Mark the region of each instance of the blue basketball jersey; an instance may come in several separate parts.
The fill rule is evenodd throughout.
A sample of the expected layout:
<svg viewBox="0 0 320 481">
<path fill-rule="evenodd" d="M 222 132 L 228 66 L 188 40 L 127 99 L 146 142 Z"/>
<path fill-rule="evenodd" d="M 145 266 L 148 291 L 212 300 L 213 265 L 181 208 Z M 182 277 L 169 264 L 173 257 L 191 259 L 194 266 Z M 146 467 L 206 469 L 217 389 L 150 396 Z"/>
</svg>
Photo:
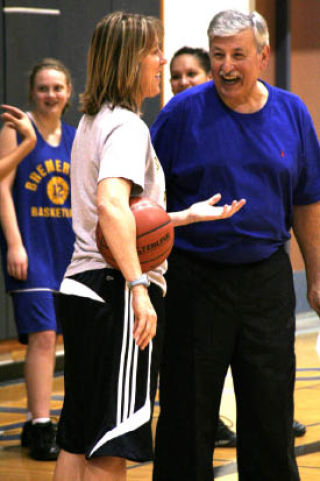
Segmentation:
<svg viewBox="0 0 320 481">
<path fill-rule="evenodd" d="M 71 149 L 75 133 L 75 128 L 66 124 L 62 123 L 62 133 L 60 145 L 55 147 L 48 144 L 42 137 L 36 127 L 37 143 L 33 151 L 23 159 L 17 169 L 12 193 L 19 227 L 28 256 L 28 274 L 26 282 L 17 280 L 7 274 L 6 263 L 6 243 L 2 234 L 1 244 L 6 285 L 7 291 L 41 288 L 58 289 L 66 268 L 70 260 L 73 251 L 74 235 L 72 229 L 72 219 L 70 185 L 70 165 Z M 18 143 L 22 140 L 18 137 Z"/>
</svg>

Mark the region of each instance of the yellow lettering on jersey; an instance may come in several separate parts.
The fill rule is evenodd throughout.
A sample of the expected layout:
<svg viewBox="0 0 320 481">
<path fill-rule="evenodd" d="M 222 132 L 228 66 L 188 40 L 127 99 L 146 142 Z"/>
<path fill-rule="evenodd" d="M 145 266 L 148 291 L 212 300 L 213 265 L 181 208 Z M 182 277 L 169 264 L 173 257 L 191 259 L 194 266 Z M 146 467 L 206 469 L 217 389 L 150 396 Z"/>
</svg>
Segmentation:
<svg viewBox="0 0 320 481">
<path fill-rule="evenodd" d="M 50 173 L 55 171 L 55 167 L 52 159 L 49 159 L 44 162 L 47 172 Z"/>
<path fill-rule="evenodd" d="M 63 162 L 63 168 L 62 172 L 67 175 L 70 175 L 70 164 L 67 162 Z"/>
<path fill-rule="evenodd" d="M 64 208 L 44 207 L 40 207 L 32 206 L 31 209 L 31 216 L 34 217 L 58 218 L 71 218 L 72 216 L 72 209 L 63 207 Z"/>
<path fill-rule="evenodd" d="M 29 175 L 29 180 L 25 184 L 25 188 L 32 191 L 37 191 L 38 184 L 41 182 L 42 178 L 46 177 L 50 173 L 56 172 L 60 172 L 70 177 L 70 163 L 56 159 L 54 161 L 51 159 L 46 159 L 43 163 L 36 166 L 36 170 L 32 171 Z"/>
<path fill-rule="evenodd" d="M 29 178 L 38 184 L 41 180 L 41 176 L 34 171 L 29 175 Z"/>
<path fill-rule="evenodd" d="M 43 177 L 45 177 L 47 174 L 47 172 L 46 172 L 41 164 L 37 165 L 36 169 L 39 174 Z"/>
<path fill-rule="evenodd" d="M 58 172 L 62 172 L 62 164 L 61 166 L 62 162 L 58 159 L 55 160 L 56 170 Z"/>
<path fill-rule="evenodd" d="M 25 188 L 32 191 L 36 191 L 37 189 L 37 185 L 31 182 L 26 182 L 25 184 Z"/>
</svg>

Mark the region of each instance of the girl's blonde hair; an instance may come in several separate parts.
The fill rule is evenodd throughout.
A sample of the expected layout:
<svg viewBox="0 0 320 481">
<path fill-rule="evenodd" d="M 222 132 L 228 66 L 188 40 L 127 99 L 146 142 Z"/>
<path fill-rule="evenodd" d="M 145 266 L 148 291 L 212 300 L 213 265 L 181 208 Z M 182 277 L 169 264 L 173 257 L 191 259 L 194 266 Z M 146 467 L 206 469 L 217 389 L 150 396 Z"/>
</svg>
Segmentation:
<svg viewBox="0 0 320 481">
<path fill-rule="evenodd" d="M 136 14 L 129 14 L 122 12 L 114 12 L 102 18 L 94 30 L 88 54 L 86 87 L 84 92 L 80 96 L 80 110 L 89 115 L 95 115 L 100 109 L 103 102 L 108 101 L 111 107 L 120 106 L 135 112 L 139 111 L 142 99 L 141 82 L 141 59 L 163 38 L 163 30 L 159 19 L 153 17 Z"/>
</svg>

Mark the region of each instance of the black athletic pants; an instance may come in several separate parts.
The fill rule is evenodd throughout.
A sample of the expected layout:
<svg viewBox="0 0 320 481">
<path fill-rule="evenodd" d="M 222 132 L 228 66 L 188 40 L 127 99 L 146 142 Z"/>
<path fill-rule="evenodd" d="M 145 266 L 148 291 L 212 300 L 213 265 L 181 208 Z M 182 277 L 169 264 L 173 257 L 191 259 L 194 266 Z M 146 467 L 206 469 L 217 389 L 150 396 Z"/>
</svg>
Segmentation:
<svg viewBox="0 0 320 481">
<path fill-rule="evenodd" d="M 295 461 L 292 429 L 293 415 L 293 395 L 295 371 L 294 340 L 295 323 L 294 318 L 294 295 L 291 265 L 288 256 L 283 249 L 279 250 L 267 260 L 245 265 L 232 265 L 213 263 L 196 259 L 176 249 L 170 257 L 168 276 L 168 293 L 166 299 L 166 328 L 160 385 L 161 412 L 157 426 L 154 481 L 211 481 L 213 477 L 212 463 L 215 435 L 224 380 L 229 365 L 232 369 L 237 406 L 237 445 L 239 481 L 298 481 L 299 477 Z"/>
</svg>

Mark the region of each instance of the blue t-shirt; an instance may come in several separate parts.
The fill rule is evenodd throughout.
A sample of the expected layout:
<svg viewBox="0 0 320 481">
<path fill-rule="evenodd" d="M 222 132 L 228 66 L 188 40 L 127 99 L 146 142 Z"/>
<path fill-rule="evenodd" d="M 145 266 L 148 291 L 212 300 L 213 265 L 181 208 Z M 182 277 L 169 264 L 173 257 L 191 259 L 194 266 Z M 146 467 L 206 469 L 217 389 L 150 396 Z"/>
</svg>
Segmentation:
<svg viewBox="0 0 320 481">
<path fill-rule="evenodd" d="M 20 281 L 8 275 L 6 267 L 6 244 L 3 235 L 1 241 L 2 258 L 7 291 L 31 289 L 58 289 L 73 251 L 74 235 L 72 228 L 71 195 L 70 190 L 70 163 L 71 149 L 75 133 L 75 128 L 62 122 L 62 134 L 59 146 L 53 147 L 45 141 L 35 126 L 37 141 L 35 148 L 22 161 L 17 168 L 12 193 L 19 227 L 28 256 L 28 273 L 26 281 Z M 18 142 L 21 141 L 18 135 Z"/>
<path fill-rule="evenodd" d="M 166 181 L 168 211 L 179 211 L 198 201 L 203 200 L 219 192 L 222 196 L 220 206 L 235 199 L 246 198 L 247 202 L 243 209 L 229 219 L 210 222 L 198 223 L 176 228 L 175 246 L 215 262 L 236 263 L 254 262 L 268 257 L 289 239 L 292 224 L 293 206 L 313 203 L 320 200 L 320 149 L 313 123 L 305 105 L 297 96 L 266 84 L 269 94 L 267 102 L 260 111 L 250 114 L 241 114 L 230 109 L 220 100 L 213 82 L 208 82 L 183 92 L 172 99 L 160 113 L 151 129 L 153 144 L 164 169 Z"/>
</svg>

